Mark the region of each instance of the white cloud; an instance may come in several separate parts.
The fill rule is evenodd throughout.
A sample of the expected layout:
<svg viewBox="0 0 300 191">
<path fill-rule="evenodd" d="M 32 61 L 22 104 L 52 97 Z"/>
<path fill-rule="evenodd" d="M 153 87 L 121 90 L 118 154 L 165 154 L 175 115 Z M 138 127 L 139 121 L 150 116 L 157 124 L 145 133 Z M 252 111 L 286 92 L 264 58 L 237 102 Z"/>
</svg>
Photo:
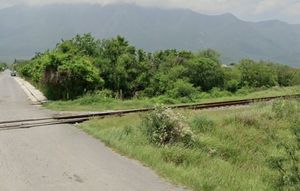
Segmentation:
<svg viewBox="0 0 300 191">
<path fill-rule="evenodd" d="M 280 7 L 281 6 L 285 6 L 285 4 L 280 0 L 264 0 L 260 2 L 259 2 L 256 7 L 255 12 L 257 14 L 263 14 L 270 11 L 278 10 Z"/>
<path fill-rule="evenodd" d="M 55 3 L 95 3 L 103 5 L 122 2 L 123 3 L 133 3 L 144 6 L 151 6 L 167 8 L 180 8 L 191 9 L 202 13 L 211 14 L 218 14 L 230 12 L 234 14 L 243 19 L 250 20 L 278 19 L 280 19 L 292 22 L 296 22 L 300 23 L 300 4 L 299 0 L 0 0 L 0 8 L 20 4 L 35 5 L 39 5 Z"/>
<path fill-rule="evenodd" d="M 288 6 L 283 12 L 288 15 L 295 16 L 300 16 L 300 2 L 298 2 L 292 5 L 293 6 Z"/>
</svg>

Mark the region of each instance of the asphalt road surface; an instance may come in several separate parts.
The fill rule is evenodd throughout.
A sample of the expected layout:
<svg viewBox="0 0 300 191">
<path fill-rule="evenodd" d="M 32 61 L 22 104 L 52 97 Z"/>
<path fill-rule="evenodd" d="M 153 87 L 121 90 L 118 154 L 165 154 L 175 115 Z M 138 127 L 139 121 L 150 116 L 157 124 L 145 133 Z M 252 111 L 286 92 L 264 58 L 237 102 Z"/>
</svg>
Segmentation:
<svg viewBox="0 0 300 191">
<path fill-rule="evenodd" d="M 38 127 L 29 129 L 0 131 L 0 191 L 164 191 L 183 190 L 164 181 L 148 168 L 142 166 L 139 162 L 125 158 L 107 148 L 100 142 L 92 138 L 73 126 L 69 125 L 57 125 L 53 126 Z M 9 72 L 6 71 L 0 74 L 0 121 L 9 120 L 43 117 L 47 117 L 53 114 L 51 112 L 30 104 L 24 92 L 12 77 L 10 77 Z"/>
</svg>

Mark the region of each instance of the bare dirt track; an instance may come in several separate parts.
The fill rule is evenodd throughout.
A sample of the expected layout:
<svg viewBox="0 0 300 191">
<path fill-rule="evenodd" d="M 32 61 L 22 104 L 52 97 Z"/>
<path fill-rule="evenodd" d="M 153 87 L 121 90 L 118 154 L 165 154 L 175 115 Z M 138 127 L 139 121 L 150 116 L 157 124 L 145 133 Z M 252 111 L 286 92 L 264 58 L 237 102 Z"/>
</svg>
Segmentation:
<svg viewBox="0 0 300 191">
<path fill-rule="evenodd" d="M 148 168 L 144 167 L 139 163 L 121 156 L 106 148 L 103 144 L 70 125 L 55 125 L 42 127 L 26 129 L 19 129 L 7 131 L 0 131 L 0 191 L 107 191 L 165 191 L 182 190 L 162 180 Z M 10 72 L 6 71 L 0 74 L 0 121 L 34 118 L 50 117 L 53 113 L 36 106 L 31 105 L 23 91 L 12 77 L 8 76 Z"/>
</svg>

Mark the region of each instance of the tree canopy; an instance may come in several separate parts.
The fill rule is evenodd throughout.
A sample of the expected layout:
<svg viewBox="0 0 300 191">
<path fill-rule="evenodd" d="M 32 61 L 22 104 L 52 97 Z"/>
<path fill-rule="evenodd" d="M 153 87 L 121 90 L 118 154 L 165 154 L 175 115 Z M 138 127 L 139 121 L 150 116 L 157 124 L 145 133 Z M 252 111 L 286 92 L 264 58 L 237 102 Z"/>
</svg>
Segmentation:
<svg viewBox="0 0 300 191">
<path fill-rule="evenodd" d="M 69 40 L 63 40 L 57 44 L 55 48 L 42 53 L 38 53 L 29 61 L 23 62 L 18 64 L 17 69 L 21 75 L 37 85 L 41 88 L 49 99 L 74 99 L 88 92 L 107 89 L 111 91 L 117 98 L 129 98 L 141 96 L 145 96 L 150 97 L 162 95 L 169 95 L 172 97 L 188 97 L 201 91 L 210 91 L 215 88 L 221 89 L 233 92 L 245 86 L 254 87 L 288 86 L 300 84 L 299 78 L 300 74 L 299 69 L 292 68 L 287 66 L 269 62 L 249 60 L 249 59 L 242 60 L 237 64 L 232 64 L 225 67 L 221 62 L 219 53 L 211 49 L 204 50 L 199 52 L 181 51 L 173 49 L 154 52 L 150 53 L 132 46 L 126 39 L 120 36 L 110 39 L 100 40 L 96 39 L 90 34 L 78 35 Z"/>
</svg>

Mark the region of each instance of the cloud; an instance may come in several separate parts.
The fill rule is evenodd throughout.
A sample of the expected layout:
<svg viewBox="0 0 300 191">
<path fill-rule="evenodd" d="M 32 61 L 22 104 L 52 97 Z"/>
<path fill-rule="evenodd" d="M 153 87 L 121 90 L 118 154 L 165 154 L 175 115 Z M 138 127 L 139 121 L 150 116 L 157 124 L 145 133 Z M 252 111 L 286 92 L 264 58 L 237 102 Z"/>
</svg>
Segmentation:
<svg viewBox="0 0 300 191">
<path fill-rule="evenodd" d="M 246 20 L 251 20 L 258 21 L 256 20 L 275 19 L 280 19 L 291 22 L 295 22 L 300 23 L 300 4 L 299 0 L 0 0 L 0 8 L 21 4 L 26 4 L 31 6 L 38 5 L 50 4 L 55 3 L 95 3 L 99 4 L 104 5 L 115 3 L 132 3 L 143 6 L 150 6 L 166 8 L 180 8 L 191 9 L 198 12 L 209 14 L 220 14 L 229 12 L 234 14 L 239 17 Z"/>
<path fill-rule="evenodd" d="M 296 3 L 291 6 L 286 7 L 286 8 L 283 12 L 288 15 L 295 16 L 300 16 L 300 2 L 298 2 Z"/>
<path fill-rule="evenodd" d="M 288 6 L 286 5 L 290 3 L 288 1 L 284 2 L 281 0 L 263 0 L 257 4 L 255 11 L 256 14 L 265 14 L 266 12 L 270 12 L 271 10 L 271 12 L 280 10 L 283 7 Z"/>
</svg>

